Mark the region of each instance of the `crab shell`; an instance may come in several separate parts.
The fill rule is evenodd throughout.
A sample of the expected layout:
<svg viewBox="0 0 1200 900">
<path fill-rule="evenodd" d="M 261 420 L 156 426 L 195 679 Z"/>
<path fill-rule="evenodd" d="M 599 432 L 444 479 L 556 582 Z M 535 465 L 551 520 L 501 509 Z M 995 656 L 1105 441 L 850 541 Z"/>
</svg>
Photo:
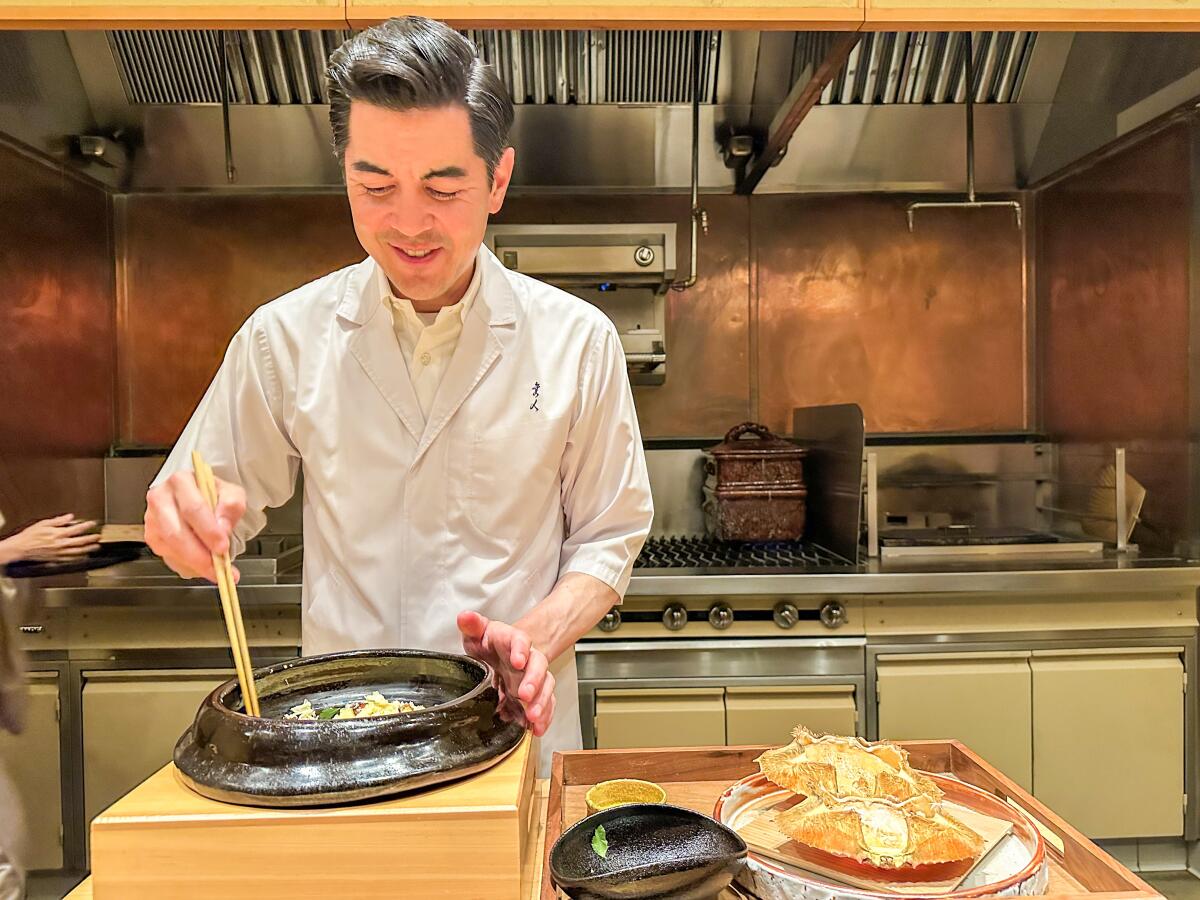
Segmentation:
<svg viewBox="0 0 1200 900">
<path fill-rule="evenodd" d="M 898 801 L 924 796 L 936 801 L 941 799 L 943 793 L 931 780 L 913 770 L 909 764 L 907 751 L 889 742 L 867 743 L 858 738 L 814 734 L 801 725 L 794 730 L 792 743 L 763 753 L 757 760 L 764 777 L 781 787 L 809 797 L 819 793 L 840 797 L 848 796 L 887 799 Z"/>
<path fill-rule="evenodd" d="M 883 868 L 898 868 L 905 865 L 917 866 L 976 859 L 983 852 L 983 841 L 980 836 L 923 797 L 902 801 L 864 797 L 838 798 L 826 795 L 810 797 L 800 804 L 779 814 L 775 822 L 780 831 L 794 840 L 823 851 Z"/>
</svg>

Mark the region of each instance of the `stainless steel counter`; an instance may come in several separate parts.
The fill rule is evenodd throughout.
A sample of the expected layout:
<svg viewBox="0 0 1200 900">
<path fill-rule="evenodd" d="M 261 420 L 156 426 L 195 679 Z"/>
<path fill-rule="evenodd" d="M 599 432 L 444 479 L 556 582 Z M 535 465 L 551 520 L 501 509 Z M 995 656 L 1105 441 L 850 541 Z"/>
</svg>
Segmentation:
<svg viewBox="0 0 1200 900">
<path fill-rule="evenodd" d="M 947 593 L 952 594 L 1011 592 L 1056 594 L 1102 593 L 1200 588 L 1200 563 L 1173 559 L 1123 558 L 1111 556 L 1082 560 L 990 561 L 928 564 L 874 562 L 865 566 L 801 572 L 778 569 L 749 575 L 743 571 L 713 571 L 666 570 L 634 572 L 628 596 L 712 596 Z M 152 577 L 102 580 L 81 575 L 49 579 L 33 579 L 25 584 L 33 603 L 52 608 L 94 604 L 122 606 L 211 605 L 216 601 L 215 589 L 206 583 L 169 577 Z M 288 573 L 275 577 L 244 577 L 237 590 L 243 605 L 299 604 L 300 600 L 300 573 Z"/>
<path fill-rule="evenodd" d="M 877 594 L 1032 592 L 1096 593 L 1200 587 L 1200 563 L 1184 560 L 1120 558 L 1116 555 L 1076 560 L 968 561 L 928 563 L 872 561 L 863 566 L 798 573 L 780 570 L 751 575 L 740 572 L 721 573 L 675 570 L 636 574 L 627 593 L 632 596 L 690 595 Z"/>
</svg>

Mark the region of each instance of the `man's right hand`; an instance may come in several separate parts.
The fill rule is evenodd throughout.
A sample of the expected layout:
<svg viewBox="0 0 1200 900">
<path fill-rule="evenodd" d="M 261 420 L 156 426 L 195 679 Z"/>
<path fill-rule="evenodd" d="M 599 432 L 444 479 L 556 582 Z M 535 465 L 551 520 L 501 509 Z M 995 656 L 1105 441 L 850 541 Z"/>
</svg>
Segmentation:
<svg viewBox="0 0 1200 900">
<path fill-rule="evenodd" d="M 181 471 L 173 474 L 164 482 L 148 491 L 145 519 L 145 538 L 148 545 L 171 569 L 184 578 L 203 578 L 216 582 L 211 554 L 229 553 L 231 533 L 245 512 L 246 498 L 244 488 L 215 477 L 219 503 L 214 513 L 203 496 L 191 471 Z M 234 571 L 235 581 L 241 576 L 235 566 Z"/>
</svg>

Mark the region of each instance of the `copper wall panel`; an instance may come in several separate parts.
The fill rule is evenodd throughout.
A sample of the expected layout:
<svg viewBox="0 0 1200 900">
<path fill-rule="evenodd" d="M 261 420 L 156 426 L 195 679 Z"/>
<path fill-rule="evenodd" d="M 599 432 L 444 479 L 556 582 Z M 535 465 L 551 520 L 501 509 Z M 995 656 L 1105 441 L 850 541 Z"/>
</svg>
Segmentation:
<svg viewBox="0 0 1200 900">
<path fill-rule="evenodd" d="M 982 431 L 1021 429 L 1025 424 L 1024 377 L 1025 308 L 1021 233 L 1014 228 L 1011 211 L 931 211 L 919 214 L 916 232 L 908 233 L 905 218 L 906 196 L 878 195 L 767 195 L 754 198 L 751 207 L 751 241 L 757 301 L 759 418 L 775 429 L 786 429 L 796 406 L 854 401 L 863 407 L 869 432 Z"/>
<path fill-rule="evenodd" d="M 708 214 L 709 233 L 699 235 L 698 283 L 688 290 L 667 294 L 667 377 L 664 385 L 634 388 L 642 434 L 648 438 L 724 435 L 725 430 L 750 416 L 749 277 L 748 273 L 749 199 L 725 195 L 707 195 L 700 198 Z M 596 196 L 527 196 L 510 198 L 496 221 L 513 224 L 550 222 L 563 224 L 671 221 L 677 222 L 677 277 L 686 278 L 690 264 L 690 198 L 678 195 Z"/>
<path fill-rule="evenodd" d="M 68 510 L 94 517 L 104 510 L 100 458 L 112 442 L 115 347 L 113 320 L 113 282 L 107 195 L 100 189 L 7 147 L 0 148 L 0 282 L 5 286 L 0 297 L 0 507 L 11 526 Z"/>
<path fill-rule="evenodd" d="M 1190 207 L 1190 140 L 1186 125 L 1165 132 L 1042 191 L 1038 196 L 1039 239 L 1038 258 L 1040 345 L 1043 425 L 1052 438 L 1079 441 L 1185 438 L 1188 426 L 1188 315 Z"/>
<path fill-rule="evenodd" d="M 122 280 L 120 432 L 123 442 L 165 446 L 174 441 L 218 366 L 229 338 L 253 308 L 285 291 L 364 255 L 354 236 L 343 196 L 330 194 L 233 196 L 137 195 L 122 202 L 124 271 Z M 709 234 L 700 236 L 700 280 L 692 289 L 667 295 L 669 365 L 666 385 L 634 389 L 645 437 L 716 435 L 749 416 L 750 378 L 749 352 L 748 203 L 745 197 L 715 196 L 703 198 L 709 214 Z M 608 196 L 512 197 L 496 222 L 556 222 L 676 221 L 681 236 L 677 263 L 680 274 L 689 270 L 689 200 L 681 196 L 640 195 Z"/>
<path fill-rule="evenodd" d="M 353 231 L 344 194 L 226 195 L 133 195 L 119 200 L 117 221 L 121 234 L 119 253 L 119 437 L 124 444 L 167 446 L 175 441 L 218 367 L 230 338 L 254 308 L 308 281 L 365 257 Z"/>
<path fill-rule="evenodd" d="M 1038 283 L 1041 405 L 1044 431 L 1062 445 L 1063 506 L 1085 502 L 1089 489 L 1069 486 L 1095 484 L 1100 469 L 1112 460 L 1112 448 L 1126 446 L 1128 471 L 1148 489 L 1144 517 L 1155 529 L 1140 527 L 1133 537 L 1141 546 L 1167 550 L 1187 535 L 1189 507 L 1194 504 L 1189 479 L 1189 265 L 1192 236 L 1191 139 L 1188 125 L 1179 125 L 1094 164 L 1038 193 Z"/>
<path fill-rule="evenodd" d="M 667 294 L 668 370 L 666 385 L 634 389 L 645 437 L 718 437 L 733 424 L 756 415 L 786 430 L 793 406 L 847 400 L 862 402 L 872 431 L 993 430 L 1022 427 L 1024 323 L 1020 236 L 1003 213 L 971 213 L 968 228 L 955 213 L 924 216 L 915 236 L 904 229 L 904 199 L 882 196 L 807 197 L 706 195 L 710 232 L 700 237 L 699 281 L 691 290 Z M 120 435 L 128 443 L 163 445 L 173 442 L 215 370 L 230 336 L 254 306 L 361 256 L 340 194 L 232 196 L 138 195 L 121 202 Z M 681 277 L 689 270 L 689 202 L 685 195 L 528 195 L 509 198 L 498 223 L 676 221 L 679 231 L 677 266 Z M 758 330 L 753 329 L 757 285 Z"/>
</svg>

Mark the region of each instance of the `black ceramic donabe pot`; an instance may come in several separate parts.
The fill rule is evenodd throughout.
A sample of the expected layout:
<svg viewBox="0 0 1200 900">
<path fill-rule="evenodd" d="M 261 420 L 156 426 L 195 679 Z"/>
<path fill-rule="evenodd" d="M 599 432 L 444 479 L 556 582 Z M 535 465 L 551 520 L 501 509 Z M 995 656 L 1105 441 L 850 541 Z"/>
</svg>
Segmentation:
<svg viewBox="0 0 1200 900">
<path fill-rule="evenodd" d="M 414 650 L 370 650 L 301 658 L 255 671 L 262 717 L 245 716 L 240 689 L 235 679 L 217 688 L 202 702 L 194 722 L 177 743 L 173 758 L 185 782 L 200 794 L 217 800 L 258 806 L 289 807 L 342 803 L 386 796 L 473 774 L 492 766 L 519 743 L 525 731 L 520 724 L 501 720 L 491 667 L 469 657 Z M 416 712 L 368 718 L 320 721 L 283 718 L 284 714 L 307 698 L 317 708 L 346 704 L 372 691 L 426 707 Z"/>
<path fill-rule="evenodd" d="M 707 451 L 703 507 L 709 532 L 721 540 L 754 542 L 798 540 L 802 537 L 805 521 L 807 492 L 802 471 L 806 449 L 773 434 L 763 426 L 748 422 L 737 426 L 727 433 L 723 442 Z"/>
</svg>

